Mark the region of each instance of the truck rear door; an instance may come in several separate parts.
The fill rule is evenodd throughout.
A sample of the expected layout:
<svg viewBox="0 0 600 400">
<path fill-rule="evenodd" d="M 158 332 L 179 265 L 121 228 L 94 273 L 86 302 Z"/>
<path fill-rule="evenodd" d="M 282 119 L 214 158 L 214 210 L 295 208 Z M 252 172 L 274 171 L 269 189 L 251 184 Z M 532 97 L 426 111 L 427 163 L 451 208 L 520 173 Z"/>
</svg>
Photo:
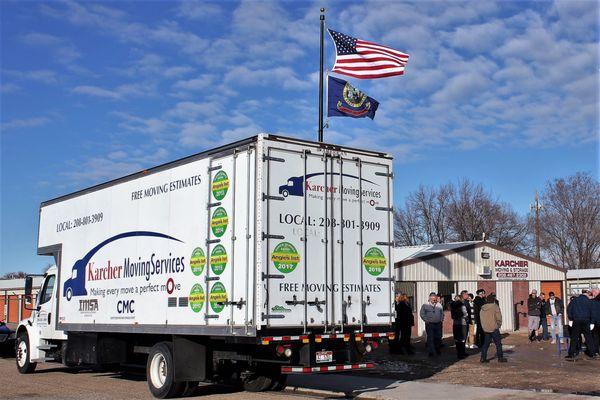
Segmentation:
<svg viewBox="0 0 600 400">
<path fill-rule="evenodd" d="M 391 174 L 389 162 L 380 163 L 374 158 L 367 161 L 346 152 L 278 145 L 265 150 L 266 191 L 263 195 L 265 218 L 263 237 L 267 250 L 267 263 L 263 277 L 267 295 L 266 310 L 263 314 L 263 322 L 269 326 L 304 326 L 306 331 L 342 332 L 350 325 L 359 331 L 366 324 L 390 324 L 392 297 L 390 256 L 391 252 Z"/>
</svg>

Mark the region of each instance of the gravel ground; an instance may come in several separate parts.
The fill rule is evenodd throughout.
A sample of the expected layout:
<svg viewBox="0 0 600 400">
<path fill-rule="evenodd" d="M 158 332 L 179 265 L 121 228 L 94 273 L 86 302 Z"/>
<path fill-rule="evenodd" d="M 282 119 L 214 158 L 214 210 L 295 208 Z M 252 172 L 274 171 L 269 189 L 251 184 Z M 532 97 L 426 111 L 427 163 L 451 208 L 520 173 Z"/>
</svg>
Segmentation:
<svg viewBox="0 0 600 400">
<path fill-rule="evenodd" d="M 575 362 L 564 361 L 565 352 L 559 357 L 556 345 L 550 344 L 550 341 L 529 343 L 525 333 L 514 333 L 503 337 L 503 345 L 508 363 L 499 365 L 494 359 L 488 364 L 480 364 L 478 350 L 469 350 L 470 357 L 459 362 L 456 358 L 451 338 L 444 339 L 445 347 L 440 357 L 428 358 L 423 342 L 419 340 L 414 343 L 417 353 L 413 356 L 391 355 L 387 352 L 387 346 L 383 346 L 368 358 L 383 366 L 367 374 L 405 380 L 419 380 L 427 382 L 447 383 L 472 386 L 532 390 L 543 392 L 582 394 L 600 397 L 600 360 L 590 360 L 582 356 Z M 488 358 L 495 357 L 495 348 L 492 344 L 488 353 Z"/>
<path fill-rule="evenodd" d="M 39 364 L 35 374 L 27 375 L 20 375 L 16 369 L 14 358 L 0 358 L 0 399 L 7 400 L 19 399 L 36 400 L 73 400 L 77 399 L 96 400 L 121 399 L 134 400 L 151 398 L 143 371 L 132 370 L 124 373 L 103 373 L 77 368 L 66 368 L 59 364 Z M 193 397 L 210 400 L 217 399 L 263 400 L 280 399 L 286 399 L 290 400 L 323 398 L 325 396 L 313 395 L 306 395 L 276 392 L 254 393 L 236 391 L 230 387 L 218 385 L 207 385 L 197 387 Z"/>
</svg>

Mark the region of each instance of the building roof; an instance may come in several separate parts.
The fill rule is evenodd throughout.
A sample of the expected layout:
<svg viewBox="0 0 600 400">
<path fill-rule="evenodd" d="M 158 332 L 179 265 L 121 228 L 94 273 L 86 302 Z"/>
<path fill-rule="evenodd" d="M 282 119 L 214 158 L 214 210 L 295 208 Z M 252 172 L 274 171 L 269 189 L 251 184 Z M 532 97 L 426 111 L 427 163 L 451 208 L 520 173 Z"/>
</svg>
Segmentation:
<svg viewBox="0 0 600 400">
<path fill-rule="evenodd" d="M 573 279 L 574 280 L 581 279 L 600 278 L 600 268 L 596 268 L 598 269 L 576 269 L 568 270 L 566 274 L 567 279 L 569 280 Z"/>
<path fill-rule="evenodd" d="M 394 263 L 407 260 L 416 259 L 451 250 L 459 249 L 466 246 L 478 243 L 480 241 L 466 241 L 464 242 L 454 242 L 438 244 L 431 244 L 415 246 L 398 247 L 394 248 Z"/>
<path fill-rule="evenodd" d="M 433 244 L 418 246 L 398 247 L 394 248 L 394 267 L 398 268 L 439 257 L 440 257 L 478 247 L 487 246 L 495 249 L 539 264 L 565 273 L 567 270 L 558 266 L 533 257 L 510 250 L 486 241 L 466 241 L 464 242 L 454 242 L 439 244 Z"/>
<path fill-rule="evenodd" d="M 0 279 L 0 290 L 20 290 L 24 289 L 25 283 L 25 278 L 18 278 L 16 279 Z M 42 276 L 33 276 L 33 287 L 40 287 L 43 281 L 44 277 Z"/>
</svg>

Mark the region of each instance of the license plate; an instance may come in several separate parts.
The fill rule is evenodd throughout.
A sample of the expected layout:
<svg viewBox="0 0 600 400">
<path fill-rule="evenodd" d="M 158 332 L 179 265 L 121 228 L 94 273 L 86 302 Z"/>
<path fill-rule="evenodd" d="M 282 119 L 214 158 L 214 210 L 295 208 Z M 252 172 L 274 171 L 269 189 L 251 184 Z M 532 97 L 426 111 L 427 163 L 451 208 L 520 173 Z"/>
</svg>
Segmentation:
<svg viewBox="0 0 600 400">
<path fill-rule="evenodd" d="M 332 362 L 333 360 L 333 352 L 331 351 L 317 351 L 316 354 L 316 362 L 319 363 L 325 363 Z"/>
</svg>

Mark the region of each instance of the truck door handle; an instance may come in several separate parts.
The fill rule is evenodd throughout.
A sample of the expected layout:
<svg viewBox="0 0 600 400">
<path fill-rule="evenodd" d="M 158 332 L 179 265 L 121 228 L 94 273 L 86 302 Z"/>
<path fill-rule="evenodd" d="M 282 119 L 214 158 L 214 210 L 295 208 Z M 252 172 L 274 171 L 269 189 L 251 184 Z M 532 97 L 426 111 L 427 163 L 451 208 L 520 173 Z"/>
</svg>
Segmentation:
<svg viewBox="0 0 600 400">
<path fill-rule="evenodd" d="M 316 306 L 316 307 L 319 312 L 323 312 L 322 311 L 321 305 L 327 304 L 325 300 L 321 301 L 320 302 L 318 298 L 315 298 L 315 301 L 308 301 L 307 304 L 312 306 Z"/>
<path fill-rule="evenodd" d="M 300 300 L 302 301 L 297 300 L 297 296 L 295 295 L 293 295 L 293 299 L 291 301 L 289 300 L 284 302 L 288 305 L 292 305 L 295 306 L 300 304 L 302 305 L 306 304 L 306 301 L 304 300 Z"/>
<path fill-rule="evenodd" d="M 51 313 L 48 313 L 47 318 L 47 322 L 49 326 L 51 323 Z"/>
<path fill-rule="evenodd" d="M 217 302 L 217 304 L 222 305 L 232 305 L 237 306 L 238 309 L 240 309 L 247 303 L 241 297 L 239 301 L 233 301 Z"/>
</svg>

